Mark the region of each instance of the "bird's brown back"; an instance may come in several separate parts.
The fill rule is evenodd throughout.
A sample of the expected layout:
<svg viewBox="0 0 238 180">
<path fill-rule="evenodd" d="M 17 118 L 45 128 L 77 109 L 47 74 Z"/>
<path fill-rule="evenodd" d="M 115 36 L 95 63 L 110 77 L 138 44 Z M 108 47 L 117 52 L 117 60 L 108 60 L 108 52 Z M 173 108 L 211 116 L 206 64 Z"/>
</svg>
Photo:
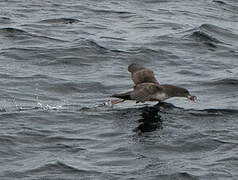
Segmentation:
<svg viewBox="0 0 238 180">
<path fill-rule="evenodd" d="M 154 83 L 158 84 L 158 81 L 156 79 L 152 70 L 148 69 L 145 68 L 140 65 L 136 64 L 132 63 L 134 64 L 129 65 L 128 70 L 130 73 L 131 71 L 131 77 L 133 81 L 135 84 L 136 85 L 140 84 L 141 83 Z"/>
</svg>

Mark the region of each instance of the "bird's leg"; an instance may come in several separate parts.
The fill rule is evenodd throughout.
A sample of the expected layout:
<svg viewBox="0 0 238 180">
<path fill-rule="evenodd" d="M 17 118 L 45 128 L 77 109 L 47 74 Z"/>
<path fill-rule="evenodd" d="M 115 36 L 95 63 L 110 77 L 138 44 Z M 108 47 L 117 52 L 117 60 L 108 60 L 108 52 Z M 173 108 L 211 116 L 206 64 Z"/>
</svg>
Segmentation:
<svg viewBox="0 0 238 180">
<path fill-rule="evenodd" d="M 111 100 L 112 105 L 113 105 L 124 102 L 126 100 L 122 99 L 117 99 L 115 100 Z"/>
</svg>

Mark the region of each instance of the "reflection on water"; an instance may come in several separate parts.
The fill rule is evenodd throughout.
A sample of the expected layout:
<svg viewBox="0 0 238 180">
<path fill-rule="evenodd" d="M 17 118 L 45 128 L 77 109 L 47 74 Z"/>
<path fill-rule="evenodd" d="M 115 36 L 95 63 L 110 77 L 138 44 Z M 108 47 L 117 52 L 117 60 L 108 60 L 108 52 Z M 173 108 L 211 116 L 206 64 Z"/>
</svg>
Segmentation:
<svg viewBox="0 0 238 180">
<path fill-rule="evenodd" d="M 137 128 L 134 129 L 135 132 L 148 132 L 155 131 L 157 129 L 161 129 L 162 127 L 162 121 L 161 117 L 158 113 L 160 109 L 156 107 L 149 107 L 147 106 L 140 109 L 141 111 L 141 115 L 140 113 L 141 119 L 138 120 L 139 124 Z"/>
<path fill-rule="evenodd" d="M 133 130 L 136 132 L 149 132 L 154 131 L 157 129 L 162 129 L 163 127 L 163 120 L 159 114 L 159 112 L 163 113 L 167 113 L 165 112 L 168 111 L 177 108 L 175 109 L 179 109 L 181 108 L 177 107 L 170 103 L 163 102 L 158 104 L 157 104 L 154 106 L 147 106 L 140 109 L 141 111 L 141 115 L 140 113 L 141 119 L 138 120 L 139 124 L 138 127 Z"/>
</svg>

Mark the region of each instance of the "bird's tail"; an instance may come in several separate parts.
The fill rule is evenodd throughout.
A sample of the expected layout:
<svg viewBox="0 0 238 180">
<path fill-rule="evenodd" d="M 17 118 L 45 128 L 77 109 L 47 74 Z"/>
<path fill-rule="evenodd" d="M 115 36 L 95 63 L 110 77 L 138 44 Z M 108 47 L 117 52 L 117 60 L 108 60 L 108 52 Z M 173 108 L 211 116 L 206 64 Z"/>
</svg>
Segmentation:
<svg viewBox="0 0 238 180">
<path fill-rule="evenodd" d="M 125 93 L 118 94 L 114 94 L 110 97 L 114 97 L 126 100 L 131 100 L 130 93 L 132 92 L 127 92 Z"/>
</svg>

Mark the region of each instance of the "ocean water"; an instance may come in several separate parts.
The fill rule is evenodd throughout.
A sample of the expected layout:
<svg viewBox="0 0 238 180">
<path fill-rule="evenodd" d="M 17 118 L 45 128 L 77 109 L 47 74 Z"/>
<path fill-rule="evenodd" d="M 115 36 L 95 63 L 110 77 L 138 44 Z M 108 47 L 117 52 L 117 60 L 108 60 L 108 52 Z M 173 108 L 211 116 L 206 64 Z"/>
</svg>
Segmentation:
<svg viewBox="0 0 238 180">
<path fill-rule="evenodd" d="M 26 180 L 74 180 L 78 179 L 89 180 L 145 180 L 234 180 L 238 179 L 238 59 L 238 2 L 234 0 L 135 0 L 127 1 L 123 0 L 47 1 L 13 0 L 0 2 L 0 165 L 0 179 L 5 180 L 19 179 Z M 184 87 L 199 98 L 195 103 L 183 99 L 173 98 L 160 105 L 153 103 L 137 104 L 133 102 L 127 102 L 110 107 L 108 103 L 112 94 L 126 91 L 134 87 L 127 68 L 130 63 L 138 63 L 153 70 L 160 83 L 172 84 Z"/>
</svg>

